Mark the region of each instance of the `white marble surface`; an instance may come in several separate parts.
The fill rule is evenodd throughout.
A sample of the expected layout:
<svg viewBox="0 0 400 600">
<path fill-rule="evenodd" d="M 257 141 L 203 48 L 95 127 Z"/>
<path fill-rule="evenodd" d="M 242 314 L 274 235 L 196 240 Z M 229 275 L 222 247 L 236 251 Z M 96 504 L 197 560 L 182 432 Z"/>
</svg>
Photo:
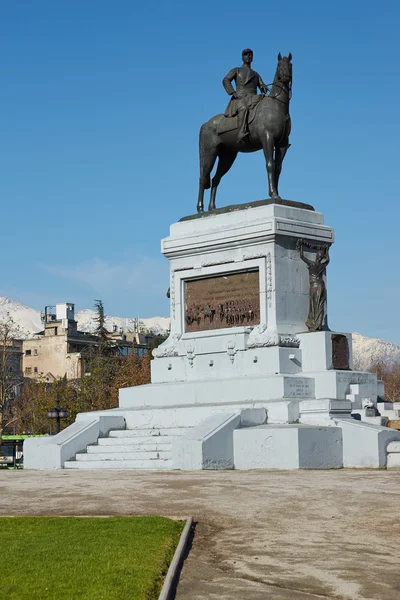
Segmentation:
<svg viewBox="0 0 400 600">
<path fill-rule="evenodd" d="M 389 443 L 393 441 L 400 440 L 400 431 L 390 429 L 376 425 L 361 422 L 351 419 L 337 419 L 335 424 L 342 429 L 343 441 L 343 466 L 350 468 L 385 468 L 387 464 L 387 448 Z"/>
<path fill-rule="evenodd" d="M 125 420 L 122 415 L 116 415 L 111 411 L 107 411 L 102 414 L 96 413 L 83 413 L 79 415 L 74 423 L 56 435 L 47 437 L 27 438 L 24 442 L 23 448 L 24 458 L 24 469 L 50 470 L 63 468 L 66 461 L 74 458 L 77 453 L 86 450 L 86 446 L 92 443 L 96 443 L 99 437 L 105 435 L 112 429 L 125 429 Z"/>
<path fill-rule="evenodd" d="M 90 436 L 82 425 L 102 417 L 122 419 L 127 428 L 193 428 L 174 449 L 174 468 L 321 468 L 381 466 L 386 464 L 386 443 L 400 438 L 397 431 L 356 421 L 350 417 L 350 413 L 361 409 L 366 400 L 375 405 L 384 392 L 374 374 L 352 371 L 351 335 L 345 334 L 349 343 L 349 370 L 333 370 L 331 331 L 309 333 L 305 324 L 309 308 L 309 273 L 295 246 L 300 237 L 313 244 L 332 244 L 334 230 L 324 225 L 322 213 L 277 205 L 268 205 L 198 218 L 171 225 L 170 236 L 162 240 L 162 250 L 170 264 L 171 333 L 167 341 L 153 352 L 155 357 L 151 365 L 151 384 L 120 389 L 118 409 L 78 415 L 77 422 L 65 430 L 62 447 L 78 450 L 98 432 L 98 425 L 89 426 Z M 260 307 L 259 323 L 197 332 L 186 332 L 185 313 L 185 282 L 258 270 Z M 266 410 L 268 426 L 242 428 L 243 411 Z M 62 465 L 61 454 L 53 454 L 45 463 L 52 469 Z M 45 456 L 45 441 L 37 455 Z M 315 251 L 307 248 L 306 254 L 311 257 Z M 36 453 L 33 442 L 26 447 Z M 396 411 L 400 406 L 392 406 L 387 410 Z M 92 456 L 87 463 L 97 463 Z"/>
<path fill-rule="evenodd" d="M 324 225 L 322 213 L 278 205 L 268 205 L 188 220 L 171 225 L 170 236 L 162 240 L 162 252 L 170 260 L 171 334 L 167 341 L 154 352 L 155 360 L 152 365 L 152 383 L 244 376 L 248 373 L 259 374 L 265 373 L 265 362 L 271 363 L 271 353 L 262 358 L 263 351 L 271 347 L 296 349 L 299 345 L 298 334 L 307 332 L 306 322 L 309 306 L 309 277 L 307 268 L 296 248 L 297 239 L 302 238 L 312 243 L 333 243 L 333 229 Z M 259 274 L 260 315 L 259 324 L 190 333 L 186 331 L 185 316 L 185 283 L 190 280 L 238 273 L 256 269 Z M 296 362 L 291 362 L 281 353 L 281 357 L 275 357 L 274 372 L 294 373 L 299 371 L 299 355 Z M 250 366 L 251 358 L 246 356 L 249 349 L 259 350 L 256 361 Z"/>
<path fill-rule="evenodd" d="M 317 332 L 310 332 L 298 334 L 302 355 L 302 370 L 305 372 L 323 371 L 333 369 L 332 340 L 332 335 L 343 335 L 347 338 L 349 351 L 349 368 L 353 369 L 352 350 L 352 338 L 350 333 L 326 331 L 319 331 Z"/>
<path fill-rule="evenodd" d="M 246 429 L 238 429 L 234 431 L 234 457 L 236 469 L 322 469 L 341 468 L 343 464 L 341 439 L 342 441 L 342 433 L 340 427 L 317 427 L 294 424 L 292 425 L 267 425 Z"/>
<path fill-rule="evenodd" d="M 236 410 L 229 412 L 216 414 L 209 417 L 180 438 L 176 439 L 173 444 L 173 463 L 176 468 L 186 470 L 211 469 L 234 469 L 233 432 L 239 427 L 243 428 L 260 425 L 266 422 L 267 418 L 266 409 L 252 409 Z"/>
</svg>

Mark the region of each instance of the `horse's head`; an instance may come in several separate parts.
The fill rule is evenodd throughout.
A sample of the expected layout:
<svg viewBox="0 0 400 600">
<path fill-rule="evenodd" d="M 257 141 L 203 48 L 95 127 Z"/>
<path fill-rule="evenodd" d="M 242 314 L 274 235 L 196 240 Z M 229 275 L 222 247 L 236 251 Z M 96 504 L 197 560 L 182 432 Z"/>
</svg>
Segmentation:
<svg viewBox="0 0 400 600">
<path fill-rule="evenodd" d="M 279 81 L 286 84 L 290 85 L 292 78 L 292 62 L 291 64 L 292 56 L 291 52 L 287 57 L 282 57 L 280 51 L 278 57 L 278 64 L 276 73 L 275 77 L 275 81 Z"/>
</svg>

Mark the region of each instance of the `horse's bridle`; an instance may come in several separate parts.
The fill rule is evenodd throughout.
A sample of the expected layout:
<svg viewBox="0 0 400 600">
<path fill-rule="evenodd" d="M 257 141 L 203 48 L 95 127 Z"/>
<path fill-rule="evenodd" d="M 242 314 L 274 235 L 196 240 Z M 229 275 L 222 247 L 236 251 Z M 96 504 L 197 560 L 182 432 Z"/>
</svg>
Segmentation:
<svg viewBox="0 0 400 600">
<path fill-rule="evenodd" d="M 283 101 L 278 99 L 280 95 L 285 89 L 286 88 L 282 86 L 284 85 L 279 85 L 279 83 L 275 82 L 271 83 L 273 84 L 267 84 L 267 88 L 269 86 L 275 86 L 279 88 L 280 92 L 275 96 L 268 95 L 267 97 L 269 98 L 278 100 L 278 101 L 283 103 Z M 288 92 L 288 99 L 291 100 L 292 96 L 292 81 L 291 79 L 287 86 Z"/>
</svg>

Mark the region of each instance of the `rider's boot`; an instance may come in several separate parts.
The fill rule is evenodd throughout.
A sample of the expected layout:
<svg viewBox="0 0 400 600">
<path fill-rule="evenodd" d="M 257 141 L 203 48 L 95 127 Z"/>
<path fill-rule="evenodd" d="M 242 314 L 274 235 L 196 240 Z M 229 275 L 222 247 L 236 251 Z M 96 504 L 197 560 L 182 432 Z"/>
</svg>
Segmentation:
<svg viewBox="0 0 400 600">
<path fill-rule="evenodd" d="M 242 109 L 238 111 L 237 119 L 238 121 L 238 143 L 245 143 L 246 141 L 246 137 L 249 136 L 248 126 L 247 123 L 248 109 L 246 108 L 247 109 Z"/>
</svg>

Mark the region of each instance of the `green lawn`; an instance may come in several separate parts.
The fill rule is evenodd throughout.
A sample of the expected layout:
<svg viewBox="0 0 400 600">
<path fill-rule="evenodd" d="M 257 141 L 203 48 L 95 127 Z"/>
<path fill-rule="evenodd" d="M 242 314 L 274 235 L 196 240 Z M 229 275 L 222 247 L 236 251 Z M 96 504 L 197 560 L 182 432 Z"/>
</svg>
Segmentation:
<svg viewBox="0 0 400 600">
<path fill-rule="evenodd" d="M 58 517 L 0 517 L 1 578 L 1 597 L 8 600 L 150 600 L 157 599 L 165 575 L 185 524 L 160 517 L 122 517 L 100 518 Z"/>
</svg>

